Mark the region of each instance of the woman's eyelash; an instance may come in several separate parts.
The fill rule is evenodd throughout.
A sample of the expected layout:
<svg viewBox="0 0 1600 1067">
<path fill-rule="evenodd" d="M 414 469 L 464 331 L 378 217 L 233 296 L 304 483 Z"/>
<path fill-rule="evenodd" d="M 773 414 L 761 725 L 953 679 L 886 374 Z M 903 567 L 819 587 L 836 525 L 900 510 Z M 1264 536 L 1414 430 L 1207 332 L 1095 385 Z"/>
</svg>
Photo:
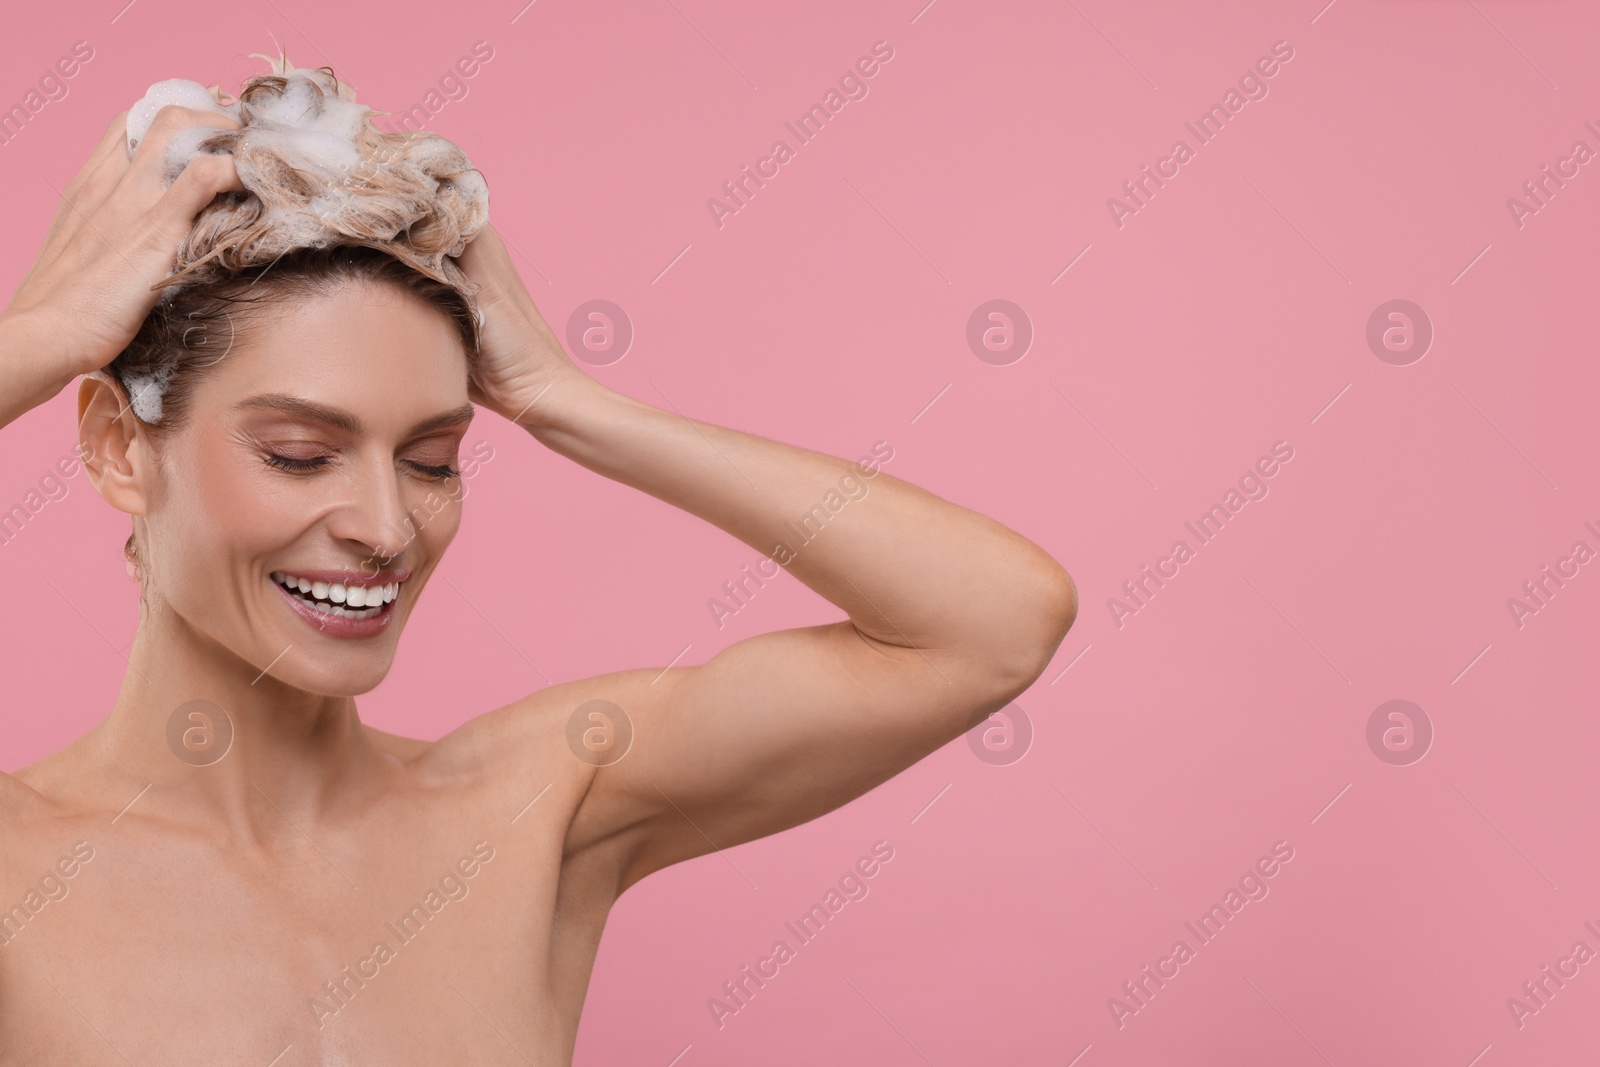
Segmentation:
<svg viewBox="0 0 1600 1067">
<path fill-rule="evenodd" d="M 275 453 L 267 453 L 266 462 L 273 467 L 287 471 L 304 472 L 322 468 L 328 461 L 328 457 L 319 457 L 304 459 L 279 455 Z M 432 478 L 443 480 L 459 476 L 459 470 L 451 464 L 429 465 L 406 461 L 416 470 Z"/>
<path fill-rule="evenodd" d="M 268 453 L 265 459 L 268 464 L 279 469 L 298 472 L 317 469 L 327 462 L 327 457 L 318 457 L 310 459 L 304 459 L 282 456 L 275 453 Z"/>
</svg>

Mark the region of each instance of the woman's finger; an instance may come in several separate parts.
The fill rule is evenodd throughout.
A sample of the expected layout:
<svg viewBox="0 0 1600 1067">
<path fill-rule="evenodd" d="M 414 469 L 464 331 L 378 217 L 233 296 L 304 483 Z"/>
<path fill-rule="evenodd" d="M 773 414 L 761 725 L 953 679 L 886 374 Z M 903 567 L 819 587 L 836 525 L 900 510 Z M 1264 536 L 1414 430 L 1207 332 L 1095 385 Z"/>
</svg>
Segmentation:
<svg viewBox="0 0 1600 1067">
<path fill-rule="evenodd" d="M 159 110 L 132 157 L 132 164 L 135 168 L 146 167 L 155 171 L 158 176 L 164 165 L 168 147 L 172 139 L 179 131 L 194 125 L 207 125 L 225 129 L 238 129 L 240 124 L 227 114 L 175 105 L 166 105 Z"/>
<path fill-rule="evenodd" d="M 98 157 L 95 167 L 86 174 L 77 194 L 76 204 L 84 217 L 92 217 L 102 208 L 129 169 L 129 159 L 125 144 L 125 123 L 118 123 L 115 138 Z"/>
<path fill-rule="evenodd" d="M 145 215 L 140 228 L 140 242 L 143 250 L 163 258 L 155 263 L 154 269 L 160 270 L 162 278 L 173 269 L 172 258 L 178 246 L 192 229 L 196 216 L 221 192 L 244 190 L 232 155 L 199 155 L 189 162 L 171 185 Z"/>
<path fill-rule="evenodd" d="M 168 149 L 173 138 L 182 130 L 196 126 L 213 127 L 219 131 L 239 129 L 239 124 L 228 115 L 192 109 L 175 105 L 168 105 L 160 110 L 146 135 L 142 138 L 125 172 L 107 202 L 125 197 L 128 217 L 136 217 L 149 210 L 162 199 L 168 188 L 166 177 Z"/>
<path fill-rule="evenodd" d="M 499 280 L 517 276 L 510 254 L 502 238 L 491 224 L 485 224 L 467 245 L 458 261 L 463 270 L 477 283 L 491 287 L 495 286 Z"/>
<path fill-rule="evenodd" d="M 42 251 L 29 272 L 30 277 L 42 263 L 51 260 L 93 213 L 119 179 L 127 164 L 126 148 L 118 149 L 125 141 L 125 122 L 129 111 L 125 110 L 114 117 L 96 148 L 62 194 L 51 223 L 41 244 Z"/>
<path fill-rule="evenodd" d="M 111 120 L 102 137 L 83 166 L 66 188 L 65 195 L 76 202 L 91 177 L 108 157 L 113 157 L 120 147 L 122 156 L 126 157 L 126 121 L 130 110 L 125 109 Z"/>
</svg>

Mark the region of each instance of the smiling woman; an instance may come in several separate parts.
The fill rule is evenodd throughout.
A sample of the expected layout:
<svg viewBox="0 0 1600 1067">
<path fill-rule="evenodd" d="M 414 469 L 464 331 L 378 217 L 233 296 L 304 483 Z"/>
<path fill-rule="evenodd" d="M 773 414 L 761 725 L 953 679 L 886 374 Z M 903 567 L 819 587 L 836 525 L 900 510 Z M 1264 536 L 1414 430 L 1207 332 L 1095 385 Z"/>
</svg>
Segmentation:
<svg viewBox="0 0 1600 1067">
<path fill-rule="evenodd" d="M 1077 613 L 1074 582 L 1039 546 L 996 522 L 879 471 L 868 496 L 852 462 L 653 408 L 589 379 L 561 348 L 487 221 L 482 179 L 455 147 L 431 134 L 381 134 L 327 69 L 302 75 L 281 62 L 228 105 L 192 83 L 160 83 L 137 111 L 119 115 L 62 199 L 40 255 L 0 319 L 0 426 L 60 393 L 75 377 L 83 465 L 99 495 L 133 520 L 129 562 L 140 582 L 139 621 L 115 706 L 87 736 L 0 781 L 0 901 L 14 900 L 76 840 L 94 843 L 73 891 L 0 952 L 0 1063 L 378 1063 L 394 1065 L 569 1063 L 606 916 L 624 890 L 661 868 L 802 824 L 851 801 L 1005 707 L 1041 674 Z M 369 728 L 354 701 L 388 676 L 404 629 L 462 523 L 461 444 L 477 404 L 580 465 L 694 514 L 762 553 L 787 538 L 796 515 L 828 522 L 785 566 L 844 613 L 836 622 L 747 637 L 699 664 L 653 665 L 555 684 L 482 714 L 436 709 L 456 729 L 431 742 Z M 630 743 L 616 755 L 573 743 L 598 705 Z M 438 880 L 468 849 L 495 867 L 465 895 Z M 302 120 L 307 144 L 283 135 Z"/>
<path fill-rule="evenodd" d="M 133 341 L 106 369 L 116 378 L 133 411 L 139 418 L 151 447 L 169 440 L 189 423 L 193 393 L 232 355 L 234 365 L 257 361 L 240 359 L 267 323 L 274 324 L 264 343 L 287 350 L 291 358 L 326 359 L 356 347 L 371 346 L 398 321 L 389 311 L 396 295 L 408 295 L 402 319 L 421 319 L 424 335 L 438 337 L 445 350 L 456 349 L 463 403 L 439 420 L 420 426 L 419 438 L 450 425 L 464 428 L 473 408 L 465 399 L 466 376 L 477 351 L 473 307 L 461 291 L 417 272 L 386 252 L 358 245 L 294 251 L 267 267 L 229 275 L 205 284 L 188 286 L 152 312 Z M 357 417 L 283 393 L 247 397 L 240 405 L 346 433 L 359 433 L 362 424 Z M 258 440 L 257 448 L 268 465 L 285 472 L 306 472 L 329 465 L 332 456 L 280 454 Z M 383 301 L 379 315 L 371 316 L 374 332 L 352 332 L 353 320 L 342 305 L 362 296 Z M 124 405 L 118 396 L 85 394 L 81 418 L 119 416 Z M 414 456 L 407 463 L 441 482 L 458 476 L 452 463 L 419 464 Z M 141 520 L 137 516 L 125 550 L 131 562 L 138 560 Z M 154 404 L 141 404 L 141 391 L 160 392 Z M 268 356 L 271 366 L 285 366 L 283 358 Z M 318 367 L 310 366 L 305 380 L 315 379 Z"/>
<path fill-rule="evenodd" d="M 278 675 L 319 693 L 365 692 L 386 674 L 397 638 L 398 596 L 413 571 L 431 569 L 455 534 L 461 511 L 455 506 L 421 530 L 404 556 L 423 564 L 369 572 L 317 542 L 324 531 L 336 541 L 365 543 L 386 554 L 397 551 L 409 515 L 460 477 L 456 464 L 462 437 L 475 412 L 467 398 L 468 366 L 457 297 L 440 304 L 414 295 L 408 268 L 376 251 L 359 247 L 286 259 L 261 279 L 249 315 L 237 316 L 226 359 L 184 349 L 165 391 L 163 416 L 155 426 L 134 425 L 122 396 L 91 377 L 80 391 L 80 431 L 104 459 L 89 468 L 102 497 L 135 517 L 134 559 L 147 601 L 152 590 L 188 620 L 210 619 L 210 635 L 248 661 L 305 642 L 293 620 L 278 612 L 231 614 L 215 589 L 254 586 L 324 635 L 354 638 L 387 637 L 385 647 L 337 657 L 285 657 Z M 381 490 L 374 506 L 351 506 L 363 494 Z M 294 594 L 288 591 L 285 575 L 298 579 Z M 172 301 L 181 312 L 186 294 Z M 317 676 L 319 663 L 334 674 Z"/>
</svg>

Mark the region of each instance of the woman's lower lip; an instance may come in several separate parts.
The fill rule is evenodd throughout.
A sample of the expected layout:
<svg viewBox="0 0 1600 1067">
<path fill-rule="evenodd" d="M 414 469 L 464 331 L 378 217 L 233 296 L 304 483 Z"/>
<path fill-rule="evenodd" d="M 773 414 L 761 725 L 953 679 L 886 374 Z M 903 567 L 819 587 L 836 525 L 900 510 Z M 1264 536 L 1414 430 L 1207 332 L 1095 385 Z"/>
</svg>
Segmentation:
<svg viewBox="0 0 1600 1067">
<path fill-rule="evenodd" d="M 326 636 L 349 639 L 366 638 L 380 635 L 393 619 L 398 598 L 383 605 L 378 614 L 368 618 L 343 617 L 321 611 L 306 604 L 281 584 L 269 577 L 269 582 L 279 591 L 290 606 L 305 622 Z"/>
</svg>

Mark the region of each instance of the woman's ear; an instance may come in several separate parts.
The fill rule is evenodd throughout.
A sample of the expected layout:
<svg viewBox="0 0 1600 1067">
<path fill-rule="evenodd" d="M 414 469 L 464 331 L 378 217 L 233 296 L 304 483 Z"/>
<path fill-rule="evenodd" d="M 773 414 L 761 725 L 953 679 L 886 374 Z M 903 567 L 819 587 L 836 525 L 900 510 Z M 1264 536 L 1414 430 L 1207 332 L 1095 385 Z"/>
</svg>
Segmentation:
<svg viewBox="0 0 1600 1067">
<path fill-rule="evenodd" d="M 105 371 L 96 371 L 81 378 L 78 397 L 78 450 L 93 485 L 102 498 L 119 510 L 131 515 L 146 515 L 148 501 L 144 482 L 150 463 L 148 434 L 141 427 L 121 391 Z"/>
</svg>

